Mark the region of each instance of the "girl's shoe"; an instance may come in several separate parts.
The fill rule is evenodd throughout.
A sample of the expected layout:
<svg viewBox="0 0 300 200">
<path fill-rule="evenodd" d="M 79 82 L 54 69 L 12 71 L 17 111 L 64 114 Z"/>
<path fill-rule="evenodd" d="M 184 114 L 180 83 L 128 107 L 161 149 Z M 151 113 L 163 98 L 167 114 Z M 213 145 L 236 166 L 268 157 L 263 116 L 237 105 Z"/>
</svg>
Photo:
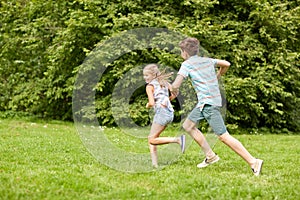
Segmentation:
<svg viewBox="0 0 300 200">
<path fill-rule="evenodd" d="M 181 135 L 180 137 L 180 141 L 181 151 L 183 154 L 185 150 L 185 135 Z"/>
</svg>

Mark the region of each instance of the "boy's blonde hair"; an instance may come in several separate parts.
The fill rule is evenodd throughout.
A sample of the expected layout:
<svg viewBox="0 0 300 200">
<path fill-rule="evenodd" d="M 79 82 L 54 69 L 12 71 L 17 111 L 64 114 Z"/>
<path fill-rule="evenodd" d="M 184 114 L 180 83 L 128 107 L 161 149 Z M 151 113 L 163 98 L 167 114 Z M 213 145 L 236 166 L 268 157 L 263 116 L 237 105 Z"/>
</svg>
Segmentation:
<svg viewBox="0 0 300 200">
<path fill-rule="evenodd" d="M 153 75 L 153 77 L 155 77 L 159 83 L 161 87 L 165 87 L 168 83 L 167 79 L 171 77 L 173 73 L 174 72 L 169 73 L 165 73 L 165 71 L 164 69 L 161 73 L 157 65 L 155 64 L 149 64 L 144 67 L 143 71 L 147 71 L 149 73 Z"/>
<path fill-rule="evenodd" d="M 179 45 L 182 50 L 183 51 L 187 52 L 189 56 L 193 56 L 198 54 L 199 52 L 199 44 L 200 44 L 198 39 L 190 37 L 188 38 L 187 38 L 183 40 L 179 43 Z"/>
</svg>

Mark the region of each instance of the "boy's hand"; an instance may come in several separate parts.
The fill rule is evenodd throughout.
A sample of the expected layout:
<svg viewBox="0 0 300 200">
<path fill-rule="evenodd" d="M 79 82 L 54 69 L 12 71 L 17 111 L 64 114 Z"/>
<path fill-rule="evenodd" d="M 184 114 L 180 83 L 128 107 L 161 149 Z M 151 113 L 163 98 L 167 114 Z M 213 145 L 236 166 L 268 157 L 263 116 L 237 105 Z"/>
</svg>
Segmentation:
<svg viewBox="0 0 300 200">
<path fill-rule="evenodd" d="M 169 92 L 171 93 L 170 100 L 171 100 L 175 99 L 178 95 L 179 94 L 179 90 L 173 91 L 175 90 Z"/>
<path fill-rule="evenodd" d="M 179 88 L 171 87 L 170 90 L 171 94 L 177 96 L 179 93 Z"/>
<path fill-rule="evenodd" d="M 221 79 L 219 78 L 226 73 L 231 64 L 231 63 L 225 60 L 217 60 L 217 64 L 220 68 L 218 72 L 217 73 L 217 79 Z"/>
</svg>

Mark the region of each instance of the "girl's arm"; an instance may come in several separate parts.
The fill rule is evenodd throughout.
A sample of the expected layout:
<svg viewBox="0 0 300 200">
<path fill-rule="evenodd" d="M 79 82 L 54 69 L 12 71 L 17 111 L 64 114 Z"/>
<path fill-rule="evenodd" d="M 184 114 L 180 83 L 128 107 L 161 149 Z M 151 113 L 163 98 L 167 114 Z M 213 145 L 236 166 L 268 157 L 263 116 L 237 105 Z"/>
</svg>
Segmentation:
<svg viewBox="0 0 300 200">
<path fill-rule="evenodd" d="M 151 108 L 155 105 L 154 96 L 154 88 L 153 86 L 148 84 L 146 87 L 146 91 L 148 98 L 148 103 L 146 104 L 146 108 Z"/>
</svg>

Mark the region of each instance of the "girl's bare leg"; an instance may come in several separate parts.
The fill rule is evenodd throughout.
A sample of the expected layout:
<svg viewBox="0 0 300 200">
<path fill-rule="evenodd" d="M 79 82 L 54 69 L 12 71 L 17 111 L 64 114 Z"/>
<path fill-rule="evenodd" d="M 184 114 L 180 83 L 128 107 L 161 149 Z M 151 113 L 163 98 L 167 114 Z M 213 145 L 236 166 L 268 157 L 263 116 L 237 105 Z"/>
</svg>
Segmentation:
<svg viewBox="0 0 300 200">
<path fill-rule="evenodd" d="M 157 149 L 156 145 L 160 145 L 164 144 L 175 143 L 181 144 L 181 140 L 180 137 L 159 137 L 162 132 L 166 127 L 155 123 L 153 123 L 151 127 L 150 133 L 148 137 L 148 141 L 149 145 L 150 153 L 152 161 L 152 165 L 155 167 L 159 166 L 158 165 L 157 153 Z"/>
<path fill-rule="evenodd" d="M 158 124 L 154 123 L 153 123 L 151 127 L 150 133 L 148 137 L 148 141 L 150 152 L 151 157 L 152 161 L 152 165 L 155 167 L 158 167 L 157 150 L 157 149 L 156 145 L 152 144 L 151 143 L 152 140 L 158 137 L 165 128 L 165 126 L 162 126 Z"/>
</svg>

